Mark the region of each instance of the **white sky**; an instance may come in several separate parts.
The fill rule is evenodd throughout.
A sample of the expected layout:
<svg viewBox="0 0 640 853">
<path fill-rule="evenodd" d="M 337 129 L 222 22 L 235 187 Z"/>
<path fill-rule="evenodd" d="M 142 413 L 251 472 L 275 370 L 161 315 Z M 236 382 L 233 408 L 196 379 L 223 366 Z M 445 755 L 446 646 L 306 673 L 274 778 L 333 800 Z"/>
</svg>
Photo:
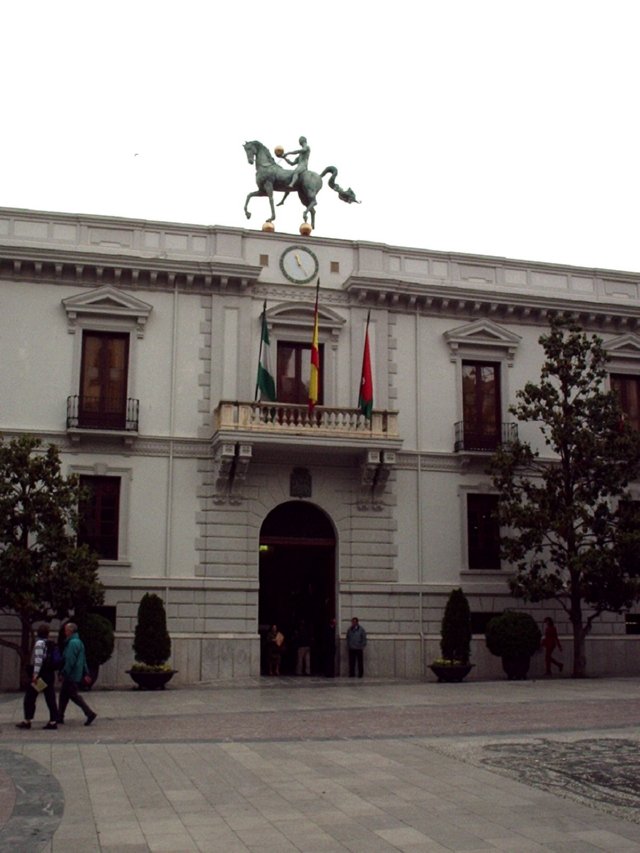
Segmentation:
<svg viewBox="0 0 640 853">
<path fill-rule="evenodd" d="M 268 216 L 267 199 L 253 199 L 251 221 L 242 213 L 246 194 L 255 189 L 254 174 L 241 145 L 252 138 L 290 151 L 305 134 L 311 147 L 310 168 L 320 172 L 328 164 L 338 166 L 338 184 L 352 187 L 363 204 L 347 206 L 325 184 L 318 201 L 316 234 L 424 248 L 640 271 L 638 131 L 639 4 L 633 0 L 414 0 L 328 0 L 290 4 L 252 0 L 103 0 L 14 2 L 2 6 L 0 206 L 258 228 Z M 276 230 L 297 234 L 302 210 L 295 195 L 277 213 Z"/>
</svg>

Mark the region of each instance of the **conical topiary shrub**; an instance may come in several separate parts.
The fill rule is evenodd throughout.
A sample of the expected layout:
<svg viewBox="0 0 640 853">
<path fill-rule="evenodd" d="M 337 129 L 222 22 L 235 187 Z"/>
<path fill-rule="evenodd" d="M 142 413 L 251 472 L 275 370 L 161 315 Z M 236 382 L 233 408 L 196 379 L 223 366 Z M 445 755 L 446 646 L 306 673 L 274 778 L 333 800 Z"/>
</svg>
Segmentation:
<svg viewBox="0 0 640 853">
<path fill-rule="evenodd" d="M 154 593 L 146 593 L 142 598 L 139 605 L 133 645 L 135 660 L 149 667 L 163 667 L 171 654 L 171 640 L 166 625 L 166 613 L 162 599 Z"/>
<path fill-rule="evenodd" d="M 445 610 L 441 625 L 441 637 L 440 646 L 443 659 L 467 664 L 470 656 L 471 630 L 471 617 L 468 601 L 461 588 L 456 588 L 451 591 Z"/>
<path fill-rule="evenodd" d="M 449 596 L 441 624 L 441 637 L 440 646 L 443 657 L 430 663 L 430 668 L 440 682 L 458 682 L 463 680 L 469 673 L 473 667 L 469 662 L 472 632 L 471 625 L 471 616 L 468 601 L 461 588 L 457 588 L 452 590 Z"/>
</svg>

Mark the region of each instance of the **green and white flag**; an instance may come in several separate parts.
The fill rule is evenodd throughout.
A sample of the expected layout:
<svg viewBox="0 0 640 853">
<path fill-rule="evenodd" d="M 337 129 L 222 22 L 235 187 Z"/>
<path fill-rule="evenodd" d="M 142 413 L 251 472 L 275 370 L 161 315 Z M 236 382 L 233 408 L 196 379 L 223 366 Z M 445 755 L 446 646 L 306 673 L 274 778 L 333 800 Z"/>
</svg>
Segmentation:
<svg viewBox="0 0 640 853">
<path fill-rule="evenodd" d="M 255 398 L 257 401 L 258 397 L 262 401 L 276 401 L 276 392 L 275 383 L 271 369 L 270 362 L 270 342 L 266 318 L 266 301 L 265 301 L 261 318 L 261 336 L 259 361 L 256 385 Z"/>
</svg>

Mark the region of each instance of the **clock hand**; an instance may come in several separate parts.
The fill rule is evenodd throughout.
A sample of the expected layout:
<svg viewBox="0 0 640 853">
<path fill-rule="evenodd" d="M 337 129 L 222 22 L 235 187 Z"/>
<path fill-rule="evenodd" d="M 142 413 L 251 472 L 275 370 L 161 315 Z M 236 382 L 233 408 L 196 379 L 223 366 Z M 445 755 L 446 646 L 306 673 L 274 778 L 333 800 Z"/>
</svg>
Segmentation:
<svg viewBox="0 0 640 853">
<path fill-rule="evenodd" d="M 295 257 L 296 261 L 299 267 L 305 272 L 303 264 L 301 263 L 299 255 L 296 252 Z"/>
</svg>

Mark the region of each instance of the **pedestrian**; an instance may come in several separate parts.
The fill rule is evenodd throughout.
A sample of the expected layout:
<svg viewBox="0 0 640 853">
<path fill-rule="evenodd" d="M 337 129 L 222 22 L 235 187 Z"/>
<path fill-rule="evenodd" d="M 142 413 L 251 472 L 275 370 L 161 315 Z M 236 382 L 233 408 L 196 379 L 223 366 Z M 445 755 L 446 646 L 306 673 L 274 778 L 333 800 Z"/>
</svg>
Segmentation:
<svg viewBox="0 0 640 853">
<path fill-rule="evenodd" d="M 562 652 L 562 648 L 556 627 L 552 618 L 546 617 L 544 620 L 544 632 L 541 644 L 545 651 L 545 675 L 552 676 L 552 664 L 558 668 L 559 672 L 563 672 L 563 662 L 553 659 L 553 653 L 556 648 Z"/>
<path fill-rule="evenodd" d="M 312 639 L 311 632 L 304 620 L 301 620 L 295 635 L 294 640 L 297 646 L 296 675 L 311 675 L 311 647 Z"/>
<path fill-rule="evenodd" d="M 346 635 L 346 639 L 348 651 L 349 667 L 349 677 L 355 677 L 357 668 L 358 677 L 363 677 L 363 652 L 367 642 L 367 637 L 364 628 L 360 625 L 357 617 L 353 617 L 349 628 Z"/>
<path fill-rule="evenodd" d="M 78 629 L 75 623 L 68 622 L 65 626 L 66 642 L 63 651 L 63 663 L 60 673 L 62 684 L 59 699 L 59 709 L 58 724 L 64 724 L 64 716 L 69 700 L 80 707 L 86 716 L 85 725 L 90 726 L 98 715 L 93 711 L 79 694 L 79 686 L 83 683 L 90 683 L 89 669 L 86 662 L 85 647 L 78 633 Z"/>
<path fill-rule="evenodd" d="M 41 691 L 44 695 L 49 712 L 49 721 L 43 728 L 47 730 L 57 730 L 58 711 L 56 703 L 54 655 L 55 643 L 48 639 L 51 628 L 46 624 L 41 624 L 37 630 L 37 637 L 32 654 L 32 669 L 31 680 L 25 693 L 23 704 L 24 720 L 15 726 L 20 729 L 30 729 L 35 713 L 37 698 Z"/>
<path fill-rule="evenodd" d="M 324 629 L 322 640 L 323 669 L 325 677 L 332 678 L 335 676 L 336 629 L 336 619 L 332 617 Z"/>
<path fill-rule="evenodd" d="M 277 624 L 272 624 L 266 636 L 268 663 L 269 675 L 279 676 L 281 660 L 284 649 L 284 635 L 278 629 Z"/>
</svg>

